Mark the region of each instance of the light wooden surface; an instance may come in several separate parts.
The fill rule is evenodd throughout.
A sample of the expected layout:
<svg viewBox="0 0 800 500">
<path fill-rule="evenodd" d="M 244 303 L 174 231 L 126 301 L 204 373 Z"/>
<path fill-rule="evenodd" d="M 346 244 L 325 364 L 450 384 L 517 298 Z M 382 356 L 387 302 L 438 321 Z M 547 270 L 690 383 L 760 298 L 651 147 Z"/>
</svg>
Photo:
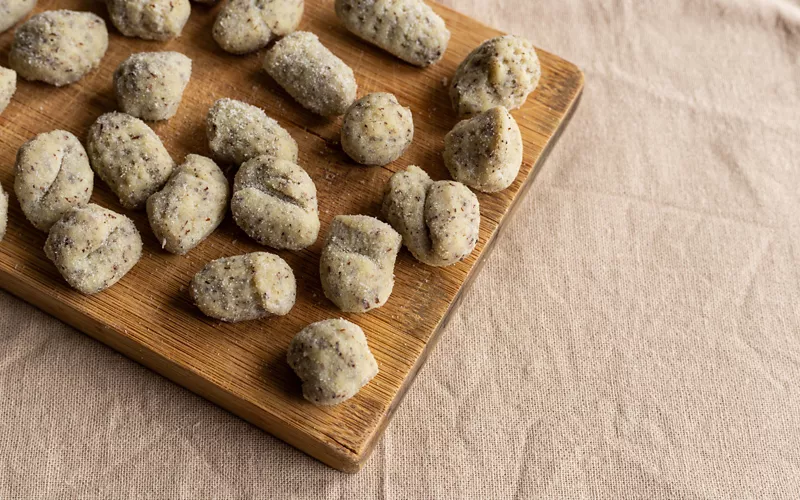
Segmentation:
<svg viewBox="0 0 800 500">
<path fill-rule="evenodd" d="M 206 110 L 217 98 L 230 97 L 257 104 L 289 130 L 300 146 L 300 162 L 318 185 L 323 236 L 333 215 L 351 213 L 378 215 L 383 187 L 391 173 L 412 163 L 422 166 L 435 179 L 448 178 L 441 159 L 444 135 L 456 122 L 444 83 L 471 48 L 499 33 L 449 9 L 435 5 L 453 34 L 445 60 L 427 70 L 416 69 L 353 37 L 336 21 L 331 1 L 308 0 L 301 29 L 312 31 L 356 72 L 360 96 L 373 91 L 391 91 L 415 113 L 415 142 L 403 158 L 384 168 L 355 167 L 338 147 L 339 120 L 325 120 L 305 111 L 261 71 L 261 54 L 235 58 L 221 51 L 209 36 L 216 9 L 193 5 L 193 13 L 181 39 L 163 43 L 124 38 L 109 23 L 110 45 L 101 67 L 76 84 L 62 89 L 20 81 L 15 99 L 0 117 L 0 183 L 11 194 L 8 235 L 0 245 L 0 286 L 328 464 L 351 473 L 363 465 L 470 281 L 478 272 L 500 228 L 526 190 L 574 108 L 583 86 L 583 74 L 573 65 L 542 51 L 543 76 L 539 87 L 522 109 L 514 112 L 523 134 L 525 153 L 522 171 L 512 187 L 500 194 L 479 195 L 482 212 L 481 235 L 476 252 L 464 262 L 443 270 L 422 266 L 403 249 L 397 262 L 395 291 L 385 307 L 365 315 L 341 314 L 322 294 L 317 270 L 321 241 L 303 252 L 279 252 L 293 268 L 299 284 L 297 305 L 287 317 L 234 325 L 223 324 L 201 316 L 190 301 L 186 287 L 192 275 L 210 260 L 260 249 L 228 219 L 208 241 L 183 258 L 161 252 L 143 213 L 130 213 L 142 234 L 146 248 L 142 260 L 116 287 L 90 298 L 68 289 L 42 251 L 46 234 L 37 232 L 26 222 L 13 195 L 13 165 L 17 147 L 36 134 L 61 127 L 83 139 L 96 116 L 116 108 L 111 79 L 115 67 L 132 52 L 175 49 L 194 59 L 193 75 L 176 118 L 152 126 L 178 163 L 189 153 L 209 155 L 204 126 Z M 302 400 L 299 383 L 284 360 L 289 339 L 306 324 L 330 317 L 345 317 L 364 328 L 381 372 L 358 396 L 334 408 L 317 408 Z M 60 8 L 94 11 L 109 20 L 101 4 L 88 0 L 41 1 L 35 12 Z M 121 212 L 118 201 L 98 179 L 92 201 Z M 0 35 L 0 61 L 6 61 L 13 32 Z"/>
</svg>

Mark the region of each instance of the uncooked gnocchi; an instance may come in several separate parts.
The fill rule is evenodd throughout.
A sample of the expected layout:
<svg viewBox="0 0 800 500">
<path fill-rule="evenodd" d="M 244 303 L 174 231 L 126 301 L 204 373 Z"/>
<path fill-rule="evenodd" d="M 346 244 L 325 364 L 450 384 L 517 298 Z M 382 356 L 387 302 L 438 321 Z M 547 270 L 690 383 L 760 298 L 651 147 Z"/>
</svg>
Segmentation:
<svg viewBox="0 0 800 500">
<path fill-rule="evenodd" d="M 33 16 L 15 31 L 9 59 L 10 66 L 25 80 L 40 81 L 56 86 L 68 85 L 79 80 L 86 74 L 98 66 L 108 47 L 108 33 L 104 21 L 94 13 L 62 10 L 44 12 Z"/>
<path fill-rule="evenodd" d="M 16 157 L 14 190 L 23 212 L 35 228 L 46 231 L 68 211 L 72 208 L 87 203 L 92 195 L 94 174 L 89 164 L 85 149 L 77 138 L 69 132 L 58 130 L 38 135 L 21 146 Z"/>
<path fill-rule="evenodd" d="M 69 210 L 50 230 L 44 249 L 47 256 L 55 265 L 62 276 L 70 286 L 85 294 L 94 294 L 111 287 L 130 271 L 139 260 L 142 252 L 142 242 L 138 231 L 130 219 L 122 215 L 94 204 L 89 204 Z"/>
<path fill-rule="evenodd" d="M 201 243 L 216 229 L 223 220 L 226 212 L 228 196 L 228 182 L 222 171 L 211 159 L 198 155 L 191 154 L 186 156 L 184 163 L 177 168 L 162 190 L 151 195 L 147 201 L 147 213 L 151 228 L 164 249 L 175 254 L 184 255 Z"/>
<path fill-rule="evenodd" d="M 34 8 L 36 4 L 36 0 L 0 0 L 0 34 L 11 28 Z"/>
<path fill-rule="evenodd" d="M 394 266 L 401 243 L 401 236 L 389 225 L 375 218 L 362 215 L 338 215 L 333 220 L 321 254 L 320 271 L 323 290 L 326 296 L 343 311 L 361 313 L 380 307 L 386 303 L 392 291 L 394 283 Z"/>
<path fill-rule="evenodd" d="M 288 314 L 294 305 L 296 298 L 296 283 L 294 275 L 288 264 L 278 256 L 263 252 L 218 259 L 211 262 L 195 275 L 191 284 L 191 294 L 198 308 L 207 316 L 226 322 L 236 322 L 259 319 L 270 316 L 280 316 Z"/>
<path fill-rule="evenodd" d="M 143 207 L 148 197 L 161 188 L 171 175 L 175 164 L 158 136 L 143 121 L 123 113 L 112 112 L 100 116 L 90 128 L 87 143 L 87 150 L 92 168 L 120 199 L 121 204 L 128 209 L 137 209 Z"/>
<path fill-rule="evenodd" d="M 0 113 L 3 112 L 10 102 L 16 90 L 16 72 L 10 69 L 0 67 Z"/>
<path fill-rule="evenodd" d="M 454 179 L 480 191 L 487 192 L 496 192 L 507 188 L 513 183 L 519 171 L 523 157 L 523 145 L 520 131 L 516 122 L 507 110 L 503 106 L 493 108 L 470 119 L 464 120 L 456 125 L 445 137 L 444 163 Z"/>
<path fill-rule="evenodd" d="M 356 325 L 343 319 L 330 319 L 308 325 L 292 339 L 287 354 L 287 362 L 301 380 L 304 399 L 316 405 L 336 405 L 349 399 L 378 374 L 378 365 L 370 350 L 363 330 Z"/>
<path fill-rule="evenodd" d="M 296 163 L 298 154 L 297 144 L 290 134 L 273 119 L 267 116 L 264 111 L 257 107 L 240 101 L 225 98 L 219 100 L 210 108 L 207 118 L 207 133 L 210 147 L 216 159 L 223 163 L 233 163 L 239 165 L 250 159 L 263 155 L 267 155 Z"/>
<path fill-rule="evenodd" d="M 114 85 L 118 103 L 122 111 L 132 116 L 150 121 L 167 120 L 175 115 L 181 102 L 184 91 L 191 77 L 192 67 L 192 60 L 179 52 L 145 52 L 131 55 L 119 65 L 114 74 Z"/>
<path fill-rule="evenodd" d="M 300 104 L 311 111 L 323 116 L 335 116 L 344 114 L 356 99 L 357 86 L 353 70 L 323 45 L 314 33 L 299 31 L 287 36 L 276 43 L 267 53 L 264 60 L 264 70 Z"/>
<path fill-rule="evenodd" d="M 107 6 L 112 23 L 124 36 L 141 38 L 147 40 L 164 41 L 179 37 L 189 17 L 191 10 L 189 0 L 107 0 Z"/>
<path fill-rule="evenodd" d="M 8 211 L 8 196 L 0 185 L 0 241 L 2 241 L 5 235 L 7 227 Z"/>
<path fill-rule="evenodd" d="M 450 39 L 450 34 L 443 19 L 421 0 L 336 0 L 335 5 L 336 14 L 348 30 L 365 40 L 376 45 L 408 63 L 423 67 L 436 63 L 443 57 Z"/>
<path fill-rule="evenodd" d="M 372 93 L 358 100 L 350 107 L 345 116 L 341 134 L 341 143 L 344 150 L 354 161 L 366 165 L 386 165 L 398 159 L 406 150 L 413 140 L 414 128 L 411 110 L 400 105 L 395 96 L 388 93 Z"/>
<path fill-rule="evenodd" d="M 406 170 L 395 173 L 389 180 L 383 202 L 383 213 L 391 225 L 402 235 L 404 244 L 416 259 L 431 266 L 447 266 L 457 263 L 471 254 L 479 238 L 480 215 L 479 202 L 474 193 L 461 183 L 450 181 L 432 181 L 425 171 L 415 166 L 409 166 Z"/>
<path fill-rule="evenodd" d="M 304 0 L 229 0 L 223 7 L 217 17 L 213 27 L 212 34 L 215 40 L 223 50 L 235 54 L 243 54 L 255 51 L 265 47 L 274 36 L 284 36 L 296 30 L 301 20 L 304 9 Z"/>
<path fill-rule="evenodd" d="M 231 208 L 235 222 L 251 237 L 261 244 L 278 249 L 300 250 L 311 245 L 316 241 L 320 226 L 316 189 L 314 182 L 302 168 L 291 162 L 268 156 L 260 156 L 245 162 L 235 176 Z"/>
</svg>

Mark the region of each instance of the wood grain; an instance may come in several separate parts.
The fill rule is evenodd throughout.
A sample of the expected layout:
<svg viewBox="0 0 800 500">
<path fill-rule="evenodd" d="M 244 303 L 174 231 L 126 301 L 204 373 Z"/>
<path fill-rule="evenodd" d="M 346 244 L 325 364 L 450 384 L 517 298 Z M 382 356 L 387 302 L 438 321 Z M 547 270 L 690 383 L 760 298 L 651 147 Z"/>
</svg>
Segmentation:
<svg viewBox="0 0 800 500">
<path fill-rule="evenodd" d="M 163 44 L 122 37 L 111 25 L 101 4 L 88 0 L 41 0 L 35 12 L 60 8 L 94 11 L 109 24 L 110 46 L 101 66 L 77 83 L 61 89 L 20 80 L 14 100 L 0 117 L 0 183 L 11 194 L 8 234 L 0 246 L 0 286 L 333 467 L 354 473 L 363 465 L 468 286 L 479 271 L 501 228 L 528 188 L 575 107 L 583 87 L 583 75 L 574 65 L 541 50 L 542 82 L 523 108 L 513 113 L 522 131 L 525 150 L 522 172 L 510 189 L 493 195 L 479 194 L 482 214 L 480 241 L 471 258 L 443 270 L 420 265 L 403 249 L 398 260 L 394 293 L 386 306 L 365 315 L 343 314 L 324 298 L 317 273 L 321 241 L 303 252 L 278 252 L 293 267 L 299 284 L 297 305 L 287 317 L 230 325 L 202 317 L 192 304 L 186 288 L 192 276 L 209 260 L 261 249 L 228 219 L 208 241 L 183 258 L 162 252 L 143 213 L 129 213 L 141 232 L 146 247 L 141 261 L 117 286 L 90 298 L 68 289 L 42 251 L 46 235 L 36 231 L 26 222 L 13 195 L 13 166 L 17 148 L 37 133 L 64 128 L 84 140 L 89 126 L 101 114 L 116 108 L 111 75 L 118 64 L 134 51 L 177 50 L 194 60 L 193 76 L 176 118 L 152 125 L 178 163 L 190 152 L 210 156 L 203 123 L 208 109 L 217 98 L 232 97 L 260 106 L 292 133 L 300 148 L 299 162 L 318 184 L 323 236 L 333 215 L 362 213 L 378 216 L 383 187 L 392 173 L 412 163 L 423 167 L 435 180 L 448 178 L 441 156 L 443 137 L 458 120 L 450 107 L 446 83 L 460 61 L 479 43 L 500 33 L 444 7 L 433 5 L 453 33 L 444 61 L 424 71 L 406 64 L 350 35 L 336 20 L 331 0 L 308 0 L 301 29 L 317 32 L 322 42 L 356 71 L 360 96 L 373 91 L 391 91 L 414 112 L 415 142 L 403 158 L 386 167 L 366 168 L 354 165 L 337 146 L 341 119 L 321 119 L 302 109 L 261 70 L 261 53 L 237 58 L 221 51 L 209 36 L 217 8 L 196 5 L 181 38 Z M 354 398 L 334 408 L 317 408 L 302 400 L 299 383 L 284 360 L 291 337 L 309 322 L 341 316 L 363 326 L 381 373 Z M 92 201 L 124 213 L 108 188 L 98 180 Z M 13 32 L 0 35 L 0 60 L 7 60 Z"/>
</svg>

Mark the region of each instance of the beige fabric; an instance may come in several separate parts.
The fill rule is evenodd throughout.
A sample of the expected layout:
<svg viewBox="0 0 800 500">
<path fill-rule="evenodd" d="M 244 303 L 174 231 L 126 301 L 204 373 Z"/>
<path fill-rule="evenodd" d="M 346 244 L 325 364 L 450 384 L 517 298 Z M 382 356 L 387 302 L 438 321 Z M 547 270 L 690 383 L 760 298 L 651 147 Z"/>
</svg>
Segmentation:
<svg viewBox="0 0 800 500">
<path fill-rule="evenodd" d="M 365 470 L 355 477 L 335 472 L 7 295 L 0 294 L 0 498 L 168 498 L 357 498 L 356 493 L 388 499 L 586 497 L 671 498 L 797 498 L 800 494 L 800 4 L 797 0 L 450 0 L 446 3 L 500 28 L 525 36 L 584 67 L 588 84 L 579 111 L 395 419 Z"/>
</svg>

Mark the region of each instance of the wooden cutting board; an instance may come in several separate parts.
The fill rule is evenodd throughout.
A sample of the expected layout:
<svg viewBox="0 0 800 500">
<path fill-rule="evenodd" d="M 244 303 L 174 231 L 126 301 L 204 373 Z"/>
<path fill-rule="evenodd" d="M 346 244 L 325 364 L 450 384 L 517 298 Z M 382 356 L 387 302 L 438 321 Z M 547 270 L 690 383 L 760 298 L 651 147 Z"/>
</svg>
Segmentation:
<svg viewBox="0 0 800 500">
<path fill-rule="evenodd" d="M 367 168 L 354 165 L 337 145 L 341 119 L 322 119 L 301 108 L 261 70 L 262 53 L 236 58 L 219 49 L 210 35 L 217 8 L 193 4 L 193 13 L 180 39 L 164 43 L 121 37 L 111 24 L 102 4 L 91 0 L 41 0 L 35 12 L 57 9 L 89 10 L 102 16 L 110 27 L 110 45 L 100 67 L 77 83 L 62 89 L 21 81 L 12 103 L 0 117 L 0 183 L 10 195 L 9 230 L 0 247 L 0 286 L 12 293 L 335 468 L 354 473 L 364 464 L 393 414 L 495 242 L 500 231 L 530 185 L 574 109 L 583 87 L 583 74 L 574 65 L 541 50 L 542 80 L 523 108 L 513 112 L 522 132 L 525 150 L 523 167 L 514 185 L 499 194 L 478 194 L 482 213 L 480 240 L 470 259 L 442 270 L 418 264 L 404 249 L 397 260 L 395 289 L 387 305 L 366 315 L 342 314 L 322 294 L 318 271 L 321 242 L 333 215 L 361 213 L 378 216 L 383 189 L 390 175 L 412 163 L 422 167 L 435 179 L 449 178 L 441 157 L 444 136 L 458 121 L 449 104 L 447 82 L 462 59 L 484 40 L 500 33 L 442 6 L 434 6 L 453 34 L 448 50 L 441 63 L 423 70 L 404 63 L 349 34 L 336 19 L 332 0 L 308 0 L 301 28 L 318 34 L 322 42 L 355 70 L 360 96 L 376 91 L 390 91 L 413 110 L 416 131 L 413 145 L 401 159 L 386 167 Z M 313 178 L 318 188 L 322 225 L 319 242 L 303 252 L 278 252 L 292 266 L 298 281 L 298 302 L 288 316 L 232 325 L 205 318 L 194 308 L 186 288 L 192 276 L 210 260 L 263 249 L 250 240 L 228 217 L 217 232 L 185 258 L 162 252 L 143 213 L 125 213 L 107 187 L 97 179 L 92 201 L 133 217 L 146 245 L 141 262 L 113 288 L 90 298 L 67 287 L 42 251 L 46 236 L 26 222 L 13 193 L 13 166 L 17 149 L 35 134 L 65 128 L 84 140 L 90 124 L 101 114 L 116 109 L 111 76 L 118 64 L 133 52 L 175 49 L 193 59 L 193 75 L 176 118 L 151 125 L 179 164 L 188 152 L 210 156 L 204 126 L 207 110 L 215 100 L 227 96 L 260 106 L 290 132 L 300 147 L 299 163 Z M 302 399 L 299 383 L 284 359 L 291 337 L 309 323 L 333 317 L 344 317 L 363 327 L 381 371 L 355 398 L 335 407 L 318 409 Z M 0 60 L 5 64 L 14 34 L 10 31 L 0 35 Z"/>
</svg>

